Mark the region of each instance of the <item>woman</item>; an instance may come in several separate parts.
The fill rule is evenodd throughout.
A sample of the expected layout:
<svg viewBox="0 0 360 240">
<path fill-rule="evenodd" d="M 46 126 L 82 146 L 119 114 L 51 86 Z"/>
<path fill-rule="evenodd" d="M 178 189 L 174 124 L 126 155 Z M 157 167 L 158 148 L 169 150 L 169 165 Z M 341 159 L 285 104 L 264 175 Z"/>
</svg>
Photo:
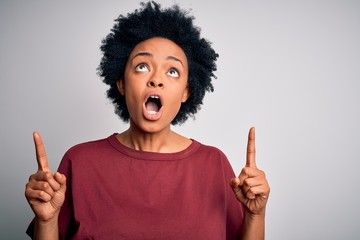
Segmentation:
<svg viewBox="0 0 360 240">
<path fill-rule="evenodd" d="M 218 56 L 208 41 L 200 37 L 200 30 L 193 25 L 193 18 L 176 6 L 163 10 L 156 2 L 148 2 L 135 12 L 120 17 L 102 45 L 103 58 L 99 67 L 99 73 L 105 83 L 109 85 L 108 96 L 114 103 L 116 113 L 130 126 L 125 132 L 95 141 L 80 144 L 73 147 L 65 153 L 57 173 L 53 174 L 49 170 L 43 143 L 38 132 L 34 136 L 39 170 L 31 176 L 26 188 L 25 195 L 36 216 L 26 232 L 35 239 L 95 239 L 264 239 L 265 209 L 270 190 L 264 173 L 255 166 L 255 130 L 250 128 L 246 166 L 236 178 L 225 155 L 218 149 L 177 134 L 171 130 L 171 124 L 179 124 L 197 112 L 201 105 L 205 92 L 213 90 L 211 79 L 216 68 L 215 62 Z"/>
</svg>

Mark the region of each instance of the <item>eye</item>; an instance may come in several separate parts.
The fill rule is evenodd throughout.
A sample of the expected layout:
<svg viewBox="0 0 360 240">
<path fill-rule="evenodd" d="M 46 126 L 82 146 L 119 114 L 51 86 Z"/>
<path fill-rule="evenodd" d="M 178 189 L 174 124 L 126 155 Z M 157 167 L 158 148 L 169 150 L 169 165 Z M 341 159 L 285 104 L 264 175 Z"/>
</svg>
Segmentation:
<svg viewBox="0 0 360 240">
<path fill-rule="evenodd" d="M 135 69 L 137 72 L 148 72 L 149 70 L 148 66 L 146 64 L 142 63 L 141 63 L 137 65 Z"/>
<path fill-rule="evenodd" d="M 168 75 L 172 77 L 177 77 L 175 78 L 179 77 L 179 72 L 175 69 L 174 68 L 170 69 L 167 73 L 167 75 Z"/>
</svg>

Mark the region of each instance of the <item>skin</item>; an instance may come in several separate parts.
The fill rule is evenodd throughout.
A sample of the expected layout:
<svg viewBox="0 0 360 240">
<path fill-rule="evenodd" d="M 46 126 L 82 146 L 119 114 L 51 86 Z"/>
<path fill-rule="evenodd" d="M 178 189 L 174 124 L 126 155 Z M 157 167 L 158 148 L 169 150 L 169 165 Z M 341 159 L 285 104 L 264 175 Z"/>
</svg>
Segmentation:
<svg viewBox="0 0 360 240">
<path fill-rule="evenodd" d="M 253 126 L 249 131 L 247 148 L 246 163 L 239 176 L 230 180 L 230 184 L 237 198 L 245 207 L 244 225 L 242 235 L 242 239 L 265 239 L 265 216 L 266 206 L 270 191 L 270 188 L 265 176 L 264 172 L 257 168 L 256 163 L 255 134 L 255 129 Z"/>
<path fill-rule="evenodd" d="M 34 239 L 58 239 L 58 217 L 60 210 L 65 198 L 66 186 L 66 179 L 65 175 L 58 173 L 52 174 L 50 170 L 43 142 L 39 133 L 34 132 L 33 135 L 36 153 L 36 157 L 38 165 L 38 169 L 36 173 L 30 176 L 29 181 L 26 185 L 25 195 L 30 206 L 35 214 L 35 226 Z"/>
<path fill-rule="evenodd" d="M 130 115 L 130 126 L 128 130 L 117 136 L 119 141 L 125 145 L 137 150 L 166 153 L 167 152 L 177 152 L 183 150 L 191 144 L 191 140 L 177 134 L 170 129 L 171 123 L 180 109 L 181 103 L 185 102 L 189 96 L 189 92 L 187 83 L 188 73 L 188 64 L 186 56 L 182 49 L 172 41 L 162 38 L 151 38 L 140 43 L 136 46 L 130 55 L 125 70 L 125 79 L 120 79 L 117 83 L 120 94 L 124 95 Z M 157 94 L 161 95 L 162 101 L 162 114 L 160 118 L 156 120 L 151 120 L 145 117 L 143 105 L 149 93 Z"/>
<path fill-rule="evenodd" d="M 180 47 L 170 40 L 159 38 L 152 38 L 138 44 L 131 53 L 126 66 L 124 79 L 119 79 L 117 83 L 120 94 L 125 96 L 130 115 L 130 124 L 129 129 L 122 133 L 117 135 L 118 140 L 123 144 L 136 150 L 165 153 L 177 152 L 185 149 L 191 144 L 191 140 L 174 132 L 170 128 L 171 123 L 180 109 L 181 104 L 189 98 L 189 91 L 187 83 L 188 71 L 188 64 L 186 56 Z M 35 132 L 33 134 L 36 152 L 36 157 L 38 165 L 38 171 L 30 177 L 26 186 L 25 195 L 35 215 L 35 239 L 58 239 L 58 215 L 65 198 L 66 186 L 66 177 L 59 173 L 52 174 L 49 168 L 44 146 L 39 133 Z M 251 128 L 249 132 L 248 141 L 246 163 L 239 176 L 230 180 L 230 184 L 236 197 L 245 207 L 245 215 L 242 239 L 264 239 L 265 225 L 265 209 L 270 190 L 264 172 L 256 168 L 255 151 L 255 129 Z M 149 114 L 145 107 L 146 98 L 150 95 L 161 96 L 162 108 L 159 114 Z"/>
</svg>

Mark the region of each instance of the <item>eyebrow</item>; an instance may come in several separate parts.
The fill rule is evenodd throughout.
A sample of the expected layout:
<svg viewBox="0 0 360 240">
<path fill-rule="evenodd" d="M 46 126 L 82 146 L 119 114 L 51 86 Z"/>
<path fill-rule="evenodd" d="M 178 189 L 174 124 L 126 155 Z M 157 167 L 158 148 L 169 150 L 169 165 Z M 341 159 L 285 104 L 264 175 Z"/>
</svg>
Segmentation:
<svg viewBox="0 0 360 240">
<path fill-rule="evenodd" d="M 136 54 L 132 59 L 135 59 L 136 57 L 143 56 L 153 57 L 153 54 L 152 54 L 148 52 L 140 52 Z M 166 59 L 169 60 L 173 60 L 178 62 L 183 66 L 184 66 L 181 60 L 180 59 L 173 56 L 167 56 Z"/>
<path fill-rule="evenodd" d="M 169 56 L 165 59 L 177 61 L 183 66 L 184 66 L 181 60 L 173 56 Z"/>
</svg>

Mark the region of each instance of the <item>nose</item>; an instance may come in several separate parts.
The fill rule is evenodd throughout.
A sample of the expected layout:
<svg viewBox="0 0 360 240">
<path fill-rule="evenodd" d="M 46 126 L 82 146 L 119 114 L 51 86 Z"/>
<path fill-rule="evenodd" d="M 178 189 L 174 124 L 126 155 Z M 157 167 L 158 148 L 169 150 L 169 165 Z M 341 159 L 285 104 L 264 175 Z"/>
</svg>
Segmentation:
<svg viewBox="0 0 360 240">
<path fill-rule="evenodd" d="M 159 76 L 155 74 L 154 73 L 154 77 L 153 75 L 149 80 L 147 84 L 148 87 L 158 87 L 162 88 L 164 85 L 161 80 L 160 76 Z"/>
<path fill-rule="evenodd" d="M 163 87 L 163 83 L 158 82 L 153 80 L 150 80 L 147 85 L 150 87 L 158 87 L 162 88 Z"/>
</svg>

